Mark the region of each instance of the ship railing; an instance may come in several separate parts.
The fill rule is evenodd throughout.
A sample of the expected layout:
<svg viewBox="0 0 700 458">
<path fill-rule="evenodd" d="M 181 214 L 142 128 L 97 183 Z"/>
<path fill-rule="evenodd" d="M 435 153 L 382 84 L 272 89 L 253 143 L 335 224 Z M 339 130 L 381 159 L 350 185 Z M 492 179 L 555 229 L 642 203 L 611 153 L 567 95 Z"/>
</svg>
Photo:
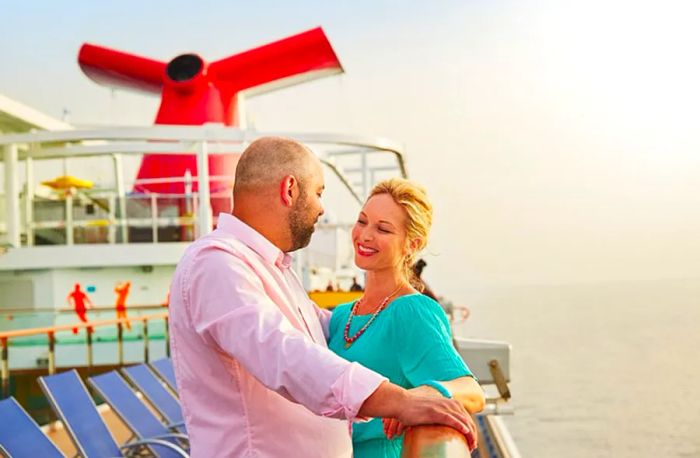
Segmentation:
<svg viewBox="0 0 700 458">
<path fill-rule="evenodd" d="M 188 242 L 196 239 L 199 192 L 191 190 L 193 181 L 191 176 L 136 180 L 131 186 L 154 184 L 174 185 L 185 184 L 186 193 L 128 193 L 123 195 L 113 189 L 69 190 L 63 193 L 57 192 L 50 196 L 35 196 L 27 203 L 28 195 L 23 195 L 21 205 L 24 209 L 24 245 L 31 246 L 42 243 L 73 245 L 83 243 L 158 243 L 164 241 Z M 231 193 L 211 192 L 210 200 L 223 202 L 225 207 L 231 207 Z M 212 176 L 210 181 L 233 182 L 233 176 Z M 161 235 L 161 231 L 171 229 L 168 236 Z M 133 229 L 142 229 L 137 235 Z"/>
<path fill-rule="evenodd" d="M 47 370 L 50 375 L 56 373 L 57 362 L 56 357 L 56 333 L 61 332 L 77 332 L 74 330 L 85 330 L 86 336 L 86 365 L 89 371 L 94 365 L 93 352 L 93 336 L 95 328 L 116 327 L 117 337 L 116 344 L 118 365 L 124 365 L 124 327 L 134 322 L 142 322 L 143 358 L 144 362 L 148 363 L 150 358 L 149 351 L 149 322 L 162 320 L 164 324 L 165 336 L 165 355 L 170 356 L 169 339 L 168 312 L 148 315 L 105 320 L 99 320 L 38 328 L 13 330 L 0 332 L 0 400 L 9 396 L 10 380 L 10 368 L 9 363 L 10 341 L 14 339 L 39 336 L 47 337 L 48 359 Z"/>
<path fill-rule="evenodd" d="M 402 451 L 402 458 L 442 457 L 447 458 L 470 458 L 471 456 L 466 438 L 461 433 L 454 429 L 446 426 L 424 425 L 410 428 L 406 431 Z"/>
<path fill-rule="evenodd" d="M 173 224 L 182 226 L 182 236 L 189 239 L 209 231 L 214 221 L 211 199 L 220 197 L 227 200 L 230 196 L 217 196 L 210 187 L 210 182 L 229 178 L 208 175 L 208 160 L 211 155 L 241 153 L 250 142 L 262 136 L 274 135 L 295 138 L 311 148 L 354 203 L 360 204 L 375 182 L 390 176 L 406 176 L 406 167 L 401 146 L 386 139 L 334 134 L 264 132 L 213 125 L 195 126 L 160 126 L 42 132 L 0 136 L 0 149 L 4 172 L 3 204 L 0 209 L 0 246 L 17 247 L 34 243 L 33 231 L 42 228 L 65 230 L 65 235 L 51 235 L 42 243 L 57 244 L 76 243 L 73 233 L 75 228 L 105 226 L 107 235 L 100 234 L 96 242 L 86 238 L 85 243 L 129 243 L 128 228 L 134 225 L 145 227 L 149 222 L 153 230 L 152 242 L 158 241 L 158 228 Z M 76 222 L 72 211 L 80 192 L 73 190 L 62 196 L 66 208 L 62 217 L 47 218 L 49 222 L 35 221 L 34 206 L 37 196 L 36 166 L 40 161 L 62 160 L 64 173 L 73 169 L 73 162 L 94 157 L 109 158 L 114 172 L 108 178 L 113 192 L 103 218 L 86 218 L 91 222 Z M 153 209 L 164 196 L 149 192 L 140 195 L 127 192 L 128 186 L 125 169 L 136 164 L 125 165 L 124 157 L 138 158 L 145 154 L 196 155 L 197 171 L 191 171 L 198 176 L 167 178 L 170 183 L 191 180 L 196 191 L 182 197 L 191 199 L 192 206 L 186 210 L 180 209 L 176 219 L 158 218 L 153 211 L 150 217 L 136 218 L 132 223 L 126 210 L 127 198 L 146 198 Z M 151 185 L 161 179 L 154 178 Z M 186 227 L 193 229 L 189 234 Z"/>
</svg>

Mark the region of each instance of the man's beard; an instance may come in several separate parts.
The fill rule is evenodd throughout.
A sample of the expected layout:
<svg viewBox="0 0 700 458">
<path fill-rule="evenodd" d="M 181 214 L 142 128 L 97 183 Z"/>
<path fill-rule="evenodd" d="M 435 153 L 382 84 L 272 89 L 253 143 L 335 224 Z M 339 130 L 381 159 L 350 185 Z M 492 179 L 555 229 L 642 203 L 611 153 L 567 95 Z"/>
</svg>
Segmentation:
<svg viewBox="0 0 700 458">
<path fill-rule="evenodd" d="M 288 219 L 292 242 L 292 249 L 289 251 L 294 251 L 306 247 L 310 242 L 311 237 L 314 231 L 314 227 L 317 217 L 311 220 L 308 203 L 306 197 L 306 193 L 302 193 L 299 197 L 297 203 L 290 213 Z"/>
</svg>

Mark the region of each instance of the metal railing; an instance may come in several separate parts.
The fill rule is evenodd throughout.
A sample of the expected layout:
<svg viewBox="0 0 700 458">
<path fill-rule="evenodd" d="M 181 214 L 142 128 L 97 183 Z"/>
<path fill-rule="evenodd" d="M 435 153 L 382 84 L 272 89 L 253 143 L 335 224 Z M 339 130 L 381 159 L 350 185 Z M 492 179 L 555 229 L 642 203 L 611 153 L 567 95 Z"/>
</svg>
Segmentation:
<svg viewBox="0 0 700 458">
<path fill-rule="evenodd" d="M 208 172 L 208 157 L 216 155 L 241 153 L 250 142 L 264 135 L 279 135 L 294 138 L 308 145 L 358 204 L 364 199 L 374 182 L 387 174 L 406 176 L 406 167 L 400 145 L 385 139 L 343 135 L 273 132 L 266 133 L 214 125 L 196 126 L 157 126 L 149 127 L 53 132 L 42 132 L 0 136 L 0 152 L 5 174 L 3 203 L 0 218 L 5 224 L 1 236 L 10 247 L 21 247 L 23 237 L 31 245 L 36 222 L 34 206 L 37 186 L 34 171 L 36 162 L 55 159 L 74 160 L 99 157 L 112 158 L 112 170 L 109 187 L 114 187 L 114 194 L 108 198 L 101 224 L 106 226 L 106 239 L 111 243 L 121 234 L 122 243 L 126 242 L 130 218 L 126 214 L 127 184 L 122 158 L 126 156 L 138 157 L 147 154 L 187 155 L 196 157 L 198 174 L 193 176 L 148 179 L 135 184 L 149 184 L 182 182 L 187 189 L 189 183 L 193 194 L 185 196 L 194 204 L 191 211 L 180 211 L 177 216 L 185 219 L 161 221 L 153 215 L 141 221 L 133 221 L 132 225 L 152 225 L 156 239 L 158 225 L 175 223 L 182 226 L 194 226 L 196 233 L 206 233 L 212 226 L 212 197 L 217 198 L 215 189 L 210 189 L 210 182 L 230 181 L 230 177 L 210 176 Z M 73 226 L 82 226 L 72 220 L 77 196 L 65 195 L 63 206 L 65 215 L 53 229 L 65 231 L 65 241 L 56 244 L 72 244 Z M 24 178 L 20 172 L 20 163 L 24 163 Z M 149 192 L 142 195 L 148 200 L 153 193 Z M 106 184 L 101 182 L 97 188 L 104 190 Z M 155 194 L 157 200 L 163 196 Z M 155 204 L 151 201 L 151 211 Z"/>
<path fill-rule="evenodd" d="M 117 334 L 117 361 L 120 366 L 124 364 L 124 326 L 134 322 L 141 322 L 143 326 L 143 356 L 144 362 L 149 363 L 149 345 L 148 322 L 156 320 L 163 320 L 165 327 L 165 355 L 170 356 L 169 342 L 168 313 L 156 314 L 117 319 L 93 321 L 69 324 L 41 328 L 23 329 L 0 332 L 0 399 L 6 398 L 9 394 L 10 371 L 9 362 L 10 339 L 35 336 L 46 336 L 48 340 L 48 374 L 54 374 L 56 370 L 56 333 L 64 331 L 74 331 L 84 329 L 86 333 L 86 366 L 91 369 L 94 365 L 93 354 L 93 336 L 95 328 L 116 326 Z"/>
<path fill-rule="evenodd" d="M 466 438 L 461 433 L 454 429 L 446 426 L 426 425 L 409 428 L 405 435 L 401 458 L 421 458 L 425 457 L 446 458 L 469 458 L 471 456 Z"/>
</svg>

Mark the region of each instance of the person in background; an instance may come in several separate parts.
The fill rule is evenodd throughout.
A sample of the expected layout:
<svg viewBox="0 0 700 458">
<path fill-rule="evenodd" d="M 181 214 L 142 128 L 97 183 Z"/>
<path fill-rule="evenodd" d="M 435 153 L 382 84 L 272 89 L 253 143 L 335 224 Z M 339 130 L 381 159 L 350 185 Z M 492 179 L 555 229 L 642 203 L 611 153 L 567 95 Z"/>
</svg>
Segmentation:
<svg viewBox="0 0 700 458">
<path fill-rule="evenodd" d="M 363 291 L 363 289 L 361 285 L 357 282 L 357 277 L 353 277 L 353 282 L 351 286 L 350 287 L 350 291 L 356 292 L 361 291 Z"/>
<path fill-rule="evenodd" d="M 449 319 L 450 323 L 454 324 L 463 322 L 470 316 L 470 310 L 464 306 L 455 307 L 453 303 L 441 296 L 437 296 L 422 277 L 423 270 L 427 266 L 427 262 L 420 258 L 413 267 L 413 271 L 417 282 L 419 282 L 422 287 L 422 293 L 434 300 L 442 307 Z M 455 308 L 459 311 L 459 317 L 455 323 Z"/>
<path fill-rule="evenodd" d="M 414 265 L 413 269 L 414 277 L 419 281 L 422 286 L 422 294 L 426 295 L 435 301 L 439 303 L 438 297 L 434 293 L 422 277 L 422 273 L 427 264 L 427 262 L 420 258 Z"/>
<path fill-rule="evenodd" d="M 460 402 L 433 396 L 422 390 L 408 391 L 360 364 L 343 360 L 327 348 L 328 329 L 331 313 L 316 306 L 309 298 L 292 267 L 291 252 L 307 246 L 323 209 L 321 202 L 324 185 L 321 163 L 308 148 L 290 139 L 267 137 L 252 142 L 241 155 L 236 169 L 232 214 L 220 213 L 216 230 L 191 243 L 177 266 L 170 289 L 170 339 L 177 384 L 193 457 L 263 457 L 348 458 L 353 454 L 349 422 L 373 417 L 392 418 L 405 425 L 446 424 L 475 440 L 475 425 Z"/>
<path fill-rule="evenodd" d="M 75 283 L 74 288 L 67 297 L 67 302 L 69 306 L 73 308 L 77 316 L 80 321 L 86 323 L 88 320 L 86 316 L 86 310 L 94 307 L 90 299 L 84 291 L 82 291 L 80 283 Z M 73 328 L 73 334 L 78 334 L 78 328 Z"/>
<path fill-rule="evenodd" d="M 131 283 L 128 281 L 120 283 L 116 285 L 114 290 L 117 296 L 115 307 L 117 319 L 127 318 L 126 305 L 126 300 L 128 296 L 130 289 Z M 125 322 L 127 330 L 131 330 L 131 325 L 129 320 Z"/>
<path fill-rule="evenodd" d="M 426 245 L 432 221 L 432 207 L 424 190 L 414 183 L 403 179 L 389 179 L 381 182 L 375 186 L 360 212 L 352 231 L 356 265 L 367 272 L 363 297 L 356 301 L 340 305 L 334 309 L 329 328 L 329 348 L 347 360 L 359 363 L 385 376 L 394 384 L 432 396 L 458 399 L 471 414 L 482 411 L 485 403 L 484 393 L 468 367 L 453 347 L 450 325 L 444 311 L 434 299 L 420 292 L 424 285 L 414 273 L 415 257 Z M 404 425 L 397 419 L 375 420 L 353 426 L 353 449 L 356 458 L 399 458 L 402 450 Z M 475 436 L 466 438 L 472 450 L 476 447 Z"/>
</svg>

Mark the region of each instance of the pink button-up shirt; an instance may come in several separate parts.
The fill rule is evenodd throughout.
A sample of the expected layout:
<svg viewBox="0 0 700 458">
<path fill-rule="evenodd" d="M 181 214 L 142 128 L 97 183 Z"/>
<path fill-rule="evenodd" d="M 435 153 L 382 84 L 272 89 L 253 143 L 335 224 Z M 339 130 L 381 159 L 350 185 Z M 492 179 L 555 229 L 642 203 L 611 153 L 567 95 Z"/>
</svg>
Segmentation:
<svg viewBox="0 0 700 458">
<path fill-rule="evenodd" d="M 171 347 L 178 387 L 193 457 L 350 457 L 352 452 L 348 421 L 355 418 L 361 405 L 385 378 L 359 365 L 342 359 L 326 348 L 330 312 L 318 308 L 308 297 L 292 269 L 290 257 L 253 229 L 232 215 L 220 214 L 217 229 L 196 241 L 189 247 L 177 267 L 170 291 Z"/>
</svg>

